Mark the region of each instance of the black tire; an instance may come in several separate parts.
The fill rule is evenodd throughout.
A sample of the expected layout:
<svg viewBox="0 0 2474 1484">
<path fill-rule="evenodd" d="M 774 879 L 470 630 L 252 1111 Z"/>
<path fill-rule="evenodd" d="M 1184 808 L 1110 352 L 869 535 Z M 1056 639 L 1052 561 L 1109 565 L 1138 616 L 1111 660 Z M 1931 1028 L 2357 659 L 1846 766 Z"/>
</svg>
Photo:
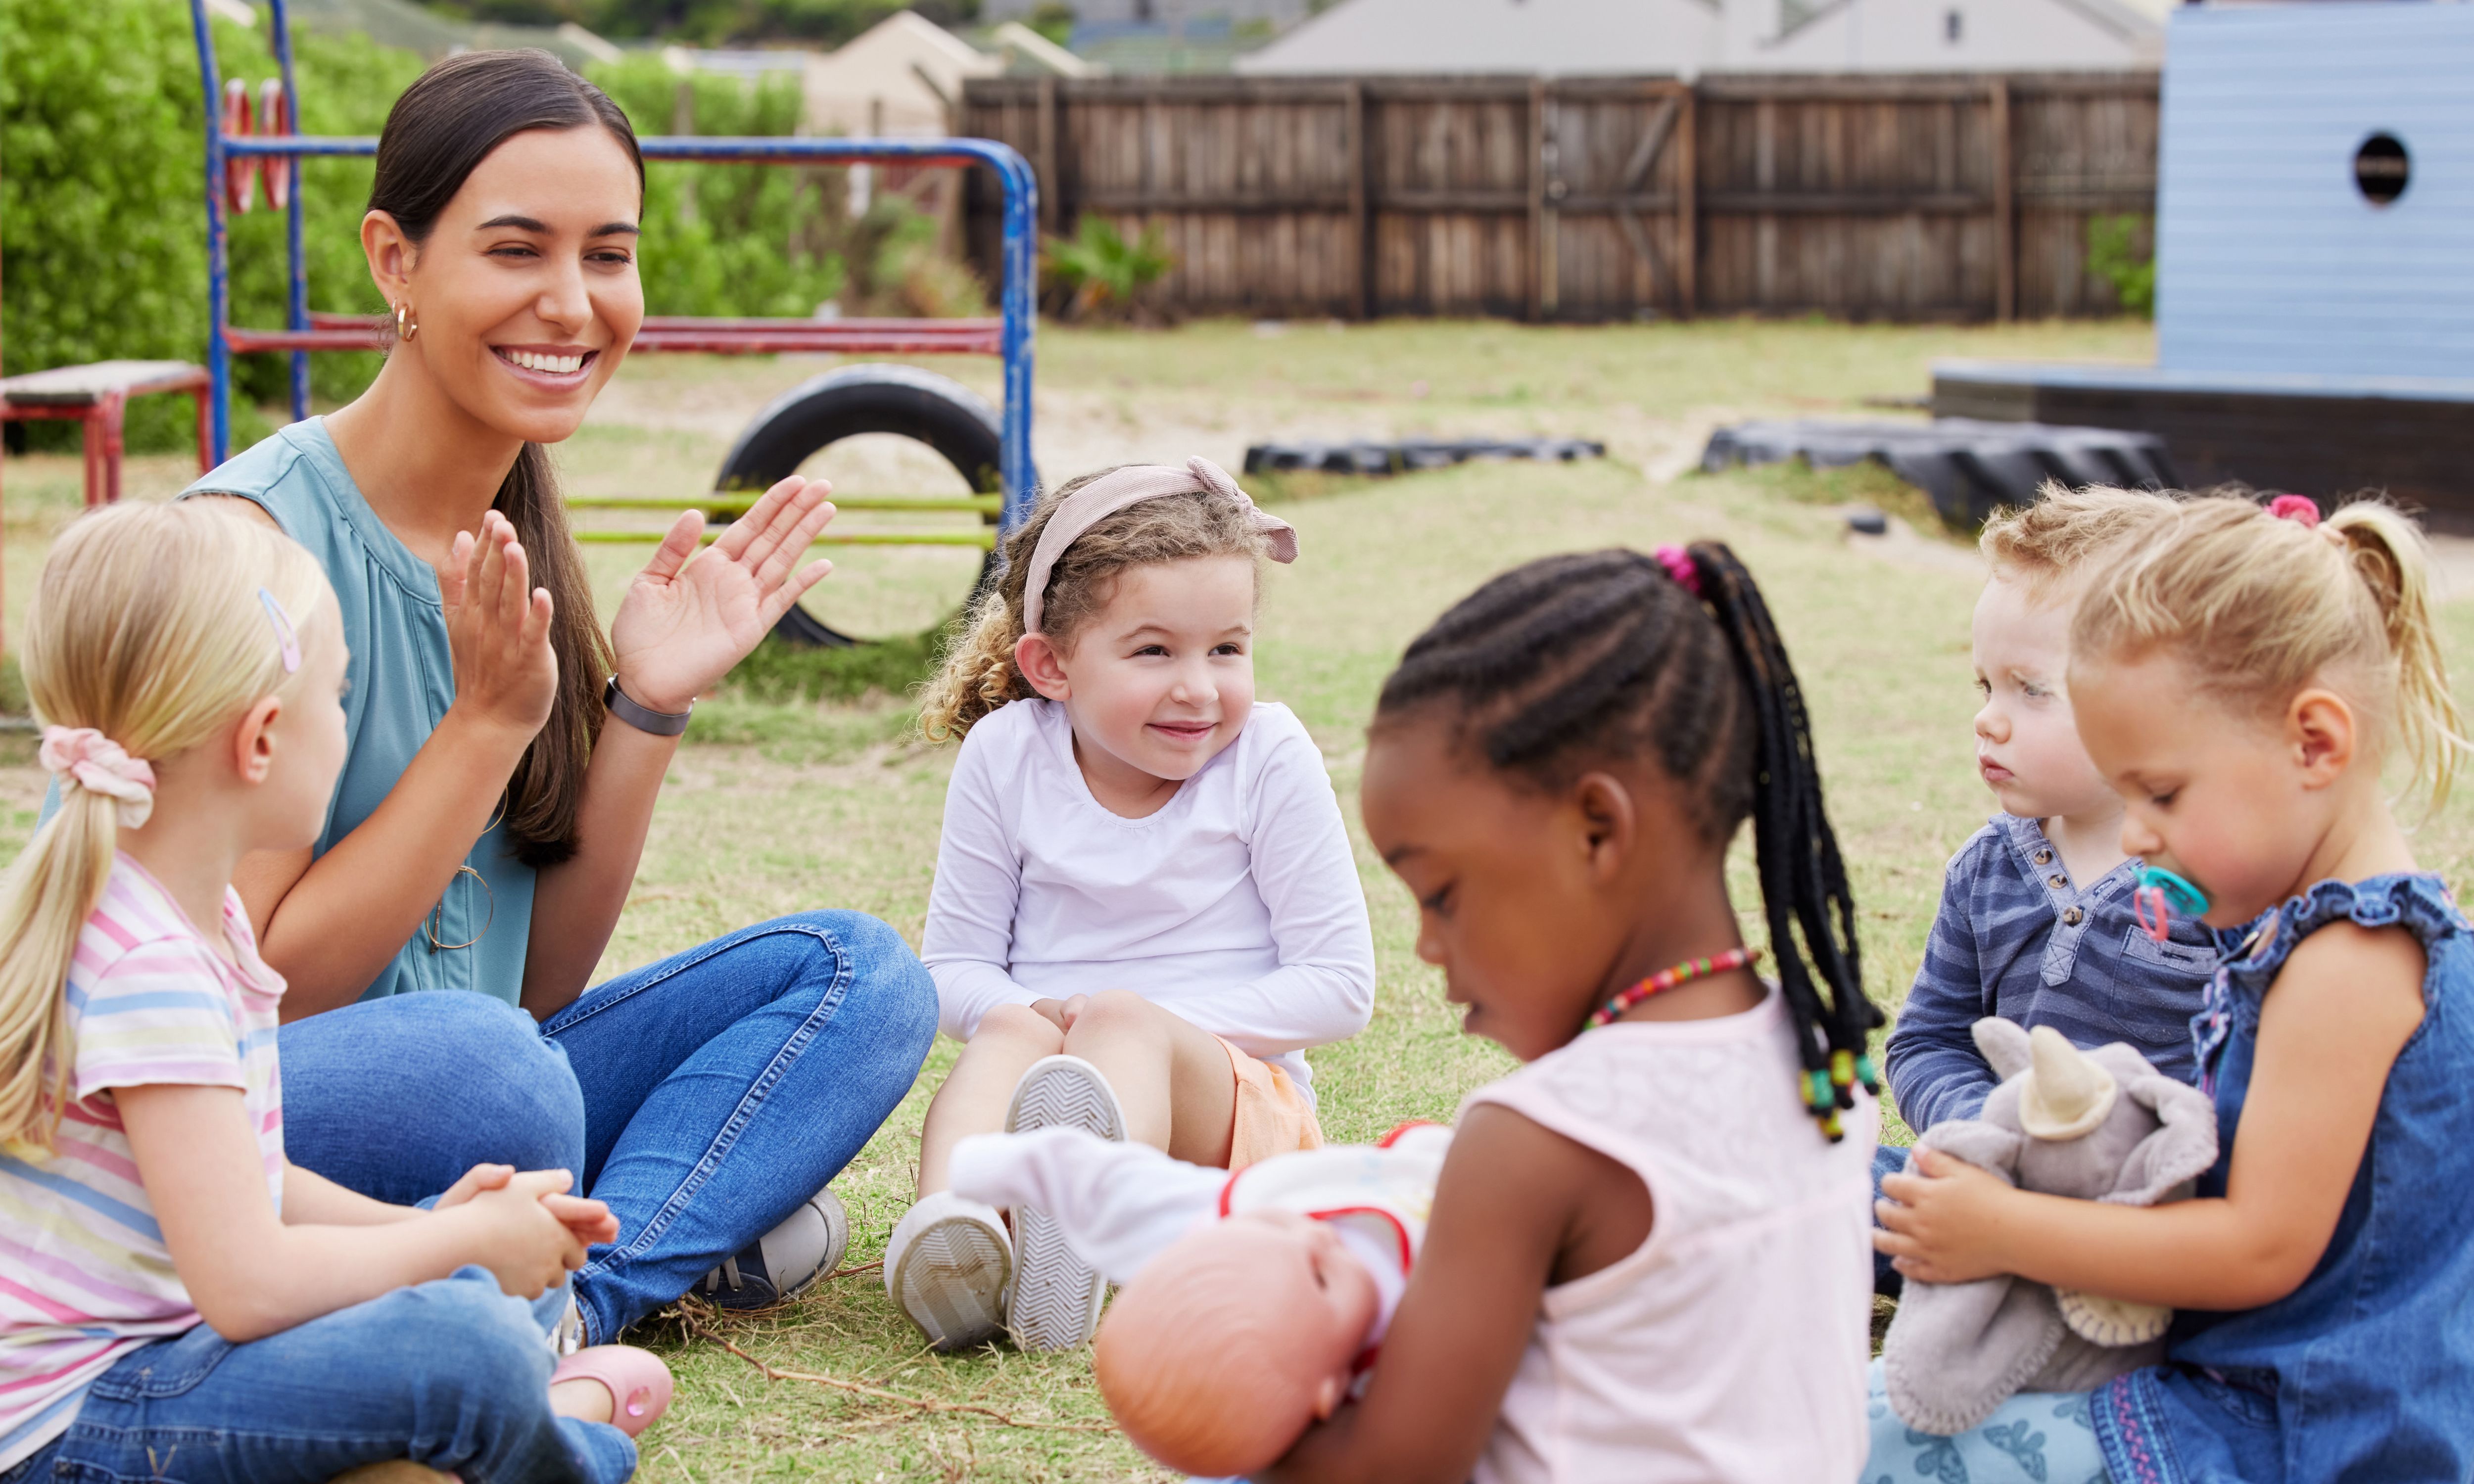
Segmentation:
<svg viewBox="0 0 2474 1484">
<path fill-rule="evenodd" d="M 829 444 L 859 434 L 890 433 L 915 440 L 944 457 L 976 493 L 1001 493 L 1001 423 L 997 411 L 974 393 L 948 378 L 907 366 L 873 364 L 842 368 L 803 384 L 769 405 L 744 429 L 721 465 L 716 488 L 725 491 L 759 491 L 796 471 L 802 463 Z M 865 642 L 838 632 L 797 604 L 774 627 L 775 637 L 794 645 L 841 647 Z M 992 579 L 998 562 L 993 549 L 984 558 L 972 592 L 957 595 L 963 602 Z"/>
</svg>

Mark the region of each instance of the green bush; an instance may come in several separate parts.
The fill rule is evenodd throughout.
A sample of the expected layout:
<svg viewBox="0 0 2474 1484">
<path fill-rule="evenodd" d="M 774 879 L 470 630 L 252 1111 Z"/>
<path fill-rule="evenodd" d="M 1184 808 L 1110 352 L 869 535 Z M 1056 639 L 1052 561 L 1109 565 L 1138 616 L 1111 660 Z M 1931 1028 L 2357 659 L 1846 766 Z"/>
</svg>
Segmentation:
<svg viewBox="0 0 2474 1484">
<path fill-rule="evenodd" d="M 2113 286 L 2122 310 L 2145 317 L 2153 316 L 2156 276 L 2152 250 L 2142 250 L 2139 240 L 2146 225 L 2142 217 L 2130 214 L 2092 216 L 2086 228 L 2089 269 Z"/>
<path fill-rule="evenodd" d="M 0 10 L 0 220 L 6 234 L 0 264 L 7 317 L 0 365 L 8 373 L 112 358 L 204 359 L 206 325 L 202 91 L 186 8 L 173 0 L 10 0 Z M 843 286 L 839 172 L 768 167 L 656 165 L 649 173 L 643 261 L 648 310 L 655 313 L 807 316 Z M 296 67 L 304 132 L 365 135 L 378 133 L 389 107 L 424 67 L 418 55 L 350 36 L 298 35 Z M 679 79 L 649 55 L 594 72 L 646 133 L 670 132 L 682 84 L 689 88 L 695 132 L 789 134 L 800 105 L 794 84 L 752 89 L 729 78 Z M 310 307 L 334 312 L 381 313 L 357 243 L 373 168 L 366 159 L 304 161 L 302 181 Z M 271 326 L 284 323 L 284 218 L 262 207 L 230 220 L 234 324 Z M 242 356 L 235 368 L 234 446 L 243 446 L 267 429 L 251 405 L 279 406 L 289 398 L 285 356 Z M 186 447 L 193 435 L 187 400 L 156 397 L 132 405 L 129 429 L 133 448 Z M 255 85 L 275 72 L 264 31 L 215 23 L 223 74 Z M 376 355 L 322 353 L 312 358 L 314 395 L 331 402 L 355 396 L 376 371 Z M 33 447 L 73 448 L 75 424 L 28 424 Z"/>
</svg>

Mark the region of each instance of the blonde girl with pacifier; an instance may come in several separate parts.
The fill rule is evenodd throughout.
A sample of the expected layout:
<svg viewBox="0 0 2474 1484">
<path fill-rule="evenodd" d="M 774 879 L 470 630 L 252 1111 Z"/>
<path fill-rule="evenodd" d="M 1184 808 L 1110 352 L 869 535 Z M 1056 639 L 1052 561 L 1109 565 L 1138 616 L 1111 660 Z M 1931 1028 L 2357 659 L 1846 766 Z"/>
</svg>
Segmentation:
<svg viewBox="0 0 2474 1484">
<path fill-rule="evenodd" d="M 2189 914 L 2215 927 L 2220 964 L 2193 1027 L 2200 1086 L 2214 1096 L 2221 1156 L 2194 1199 L 2144 1209 L 2025 1193 L 1954 1160 L 1927 1156 L 1922 1174 L 1887 1178 L 1880 1243 L 1909 1280 L 1949 1283 L 2007 1272 L 2058 1287 L 2177 1310 L 2162 1365 L 2133 1371 L 2093 1393 L 2017 1396 L 1981 1427 L 1949 1440 L 1908 1431 L 1876 1398 L 1870 1476 L 1936 1470 L 1983 1481 L 2110 1478 L 2122 1484 L 2474 1477 L 2474 1358 L 2463 1330 L 2474 1297 L 2474 1139 L 2467 1138 L 2466 1089 L 2474 1084 L 2474 934 L 2440 876 L 2422 870 L 2391 806 L 2386 764 L 2436 804 L 2446 794 L 2462 730 L 2441 661 L 2420 534 L 2386 504 L 2349 504 L 2322 523 L 2312 502 L 2287 495 L 2268 509 L 2238 498 L 2196 498 L 2171 514 L 2091 586 L 2074 620 L 2069 692 L 2087 753 L 2126 802 L 2122 847 L 2147 864 L 2142 911 L 2153 928 Z"/>
<path fill-rule="evenodd" d="M 0 885 L 0 1479 L 177 1476 L 189 1484 L 312 1484 L 365 1464 L 402 1460 L 473 1480 L 618 1481 L 634 1472 L 636 1433 L 667 1405 L 670 1381 L 657 1358 L 617 1346 L 577 1353 L 553 1385 L 552 1356 L 527 1301 L 557 1287 L 617 1226 L 601 1204 L 566 1195 L 569 1173 L 477 1166 L 423 1211 L 358 1196 L 286 1161 L 276 1030 L 283 979 L 264 964 L 231 875 L 249 852 L 299 849 L 319 834 L 345 753 L 345 649 L 336 601 L 314 558 L 288 539 L 226 511 L 188 505 L 111 507 L 69 526 L 47 562 L 26 627 L 22 663 L 61 802 Z"/>
<path fill-rule="evenodd" d="M 1072 480 L 1044 497 L 1007 546 L 1007 565 L 925 696 L 921 724 L 931 738 L 960 738 L 922 945 L 948 1033 L 968 1042 L 929 1110 L 922 1137 L 917 1203 L 894 1230 L 884 1268 L 887 1291 L 934 1346 L 958 1350 L 1008 1330 L 1024 1349 L 1070 1348 L 1091 1338 L 1106 1283 L 1036 1208 L 1003 1213 L 948 1189 L 952 1147 L 970 1135 L 1064 1125 L 1151 1144 L 1191 1163 L 1230 1168 L 1322 1142 L 1304 1049 L 1352 1036 L 1370 1018 L 1374 975 L 1369 919 L 1348 838 L 1319 750 L 1292 711 L 1254 699 L 1253 642 L 1260 560 L 1294 561 L 1295 530 L 1259 511 L 1225 470 L 1199 457 L 1180 467 L 1128 466 Z"/>
</svg>

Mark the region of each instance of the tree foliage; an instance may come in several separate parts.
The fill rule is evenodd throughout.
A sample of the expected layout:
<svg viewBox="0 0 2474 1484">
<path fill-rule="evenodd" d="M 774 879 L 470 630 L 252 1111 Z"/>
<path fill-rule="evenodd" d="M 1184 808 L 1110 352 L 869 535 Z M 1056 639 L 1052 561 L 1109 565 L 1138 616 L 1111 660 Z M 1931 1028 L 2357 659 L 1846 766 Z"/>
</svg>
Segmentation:
<svg viewBox="0 0 2474 1484">
<path fill-rule="evenodd" d="M 0 360 L 8 373 L 113 358 L 204 359 L 207 322 L 203 156 L 203 96 L 186 7 L 172 0 L 8 0 L 0 6 L 0 299 L 7 312 Z M 654 165 L 649 173 L 643 255 L 647 307 L 652 313 L 808 316 L 843 286 L 839 173 L 751 166 Z M 800 99 L 788 81 L 755 90 L 725 77 L 679 79 L 649 55 L 595 70 L 595 76 L 650 133 L 672 130 L 684 85 L 694 132 L 785 135 L 795 128 Z M 359 37 L 299 34 L 295 58 L 304 132 L 376 135 L 395 99 L 423 69 L 420 57 Z M 311 309 L 382 313 L 357 243 L 373 170 L 366 158 L 305 161 L 301 181 Z M 262 208 L 230 219 L 234 324 L 281 325 L 285 299 L 284 217 Z M 289 395 L 285 357 L 256 354 L 236 362 L 235 446 L 267 430 L 251 406 L 282 403 Z M 130 408 L 133 447 L 179 448 L 192 437 L 186 399 L 144 398 Z M 215 22 L 219 66 L 253 86 L 275 73 L 264 32 Z M 356 395 L 377 368 L 376 355 L 322 353 L 312 358 L 314 395 L 331 401 Z M 74 424 L 26 424 L 34 446 L 74 447 Z"/>
<path fill-rule="evenodd" d="M 658 38 L 691 44 L 716 45 L 797 39 L 836 47 L 897 12 L 911 9 L 939 25 L 952 26 L 978 19 L 980 0 L 437 0 L 434 9 L 475 19 L 546 26 L 570 20 L 605 36 L 622 39 Z"/>
</svg>

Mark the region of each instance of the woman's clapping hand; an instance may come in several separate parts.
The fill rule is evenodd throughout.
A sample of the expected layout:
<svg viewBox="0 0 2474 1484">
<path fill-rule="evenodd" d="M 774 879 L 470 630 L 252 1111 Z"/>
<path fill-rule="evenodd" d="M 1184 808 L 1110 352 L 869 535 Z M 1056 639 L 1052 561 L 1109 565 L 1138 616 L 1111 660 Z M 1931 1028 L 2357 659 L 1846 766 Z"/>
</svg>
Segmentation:
<svg viewBox="0 0 2474 1484">
<path fill-rule="evenodd" d="M 681 515 L 645 568 L 633 581 L 612 627 L 620 687 L 632 700 L 659 711 L 680 712 L 746 656 L 795 601 L 832 569 L 822 559 L 793 570 L 793 564 L 835 515 L 829 485 L 793 475 L 776 484 L 704 553 L 695 551 L 704 526 L 700 512 Z"/>
<path fill-rule="evenodd" d="M 441 595 L 449 642 L 457 708 L 478 718 L 518 731 L 528 740 L 548 719 L 556 694 L 559 665 L 548 636 L 552 611 L 549 592 L 530 586 L 528 561 L 512 526 L 497 510 L 485 515 L 479 535 L 458 533 L 440 576 Z"/>
</svg>

